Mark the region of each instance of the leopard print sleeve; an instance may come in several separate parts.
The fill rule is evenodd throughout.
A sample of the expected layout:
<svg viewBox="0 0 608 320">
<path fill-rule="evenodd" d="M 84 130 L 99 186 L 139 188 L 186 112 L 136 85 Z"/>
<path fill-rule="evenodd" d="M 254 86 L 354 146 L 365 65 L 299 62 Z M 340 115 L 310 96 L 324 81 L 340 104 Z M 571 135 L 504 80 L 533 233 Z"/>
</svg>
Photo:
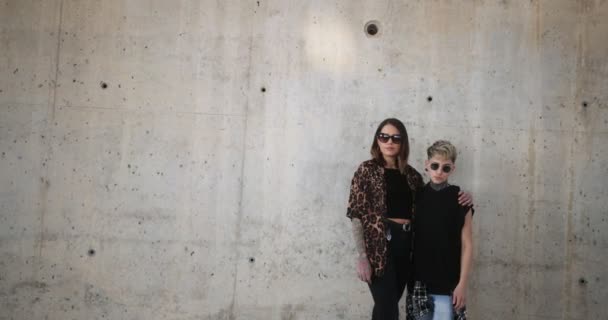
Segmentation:
<svg viewBox="0 0 608 320">
<path fill-rule="evenodd" d="M 365 208 L 370 207 L 365 203 L 369 202 L 368 196 L 366 188 L 365 169 L 363 165 L 360 165 L 356 171 L 352 179 L 351 184 L 348 206 L 346 216 L 351 219 L 355 218 L 360 219 L 366 212 Z"/>
<path fill-rule="evenodd" d="M 383 172 L 383 168 L 373 160 L 367 160 L 361 164 L 355 173 L 351 183 L 351 187 L 346 217 L 353 219 L 360 219 L 363 227 L 363 238 L 365 246 L 365 252 L 375 275 L 382 276 L 386 262 L 387 244 L 383 216 L 386 211 L 386 187 Z"/>
</svg>

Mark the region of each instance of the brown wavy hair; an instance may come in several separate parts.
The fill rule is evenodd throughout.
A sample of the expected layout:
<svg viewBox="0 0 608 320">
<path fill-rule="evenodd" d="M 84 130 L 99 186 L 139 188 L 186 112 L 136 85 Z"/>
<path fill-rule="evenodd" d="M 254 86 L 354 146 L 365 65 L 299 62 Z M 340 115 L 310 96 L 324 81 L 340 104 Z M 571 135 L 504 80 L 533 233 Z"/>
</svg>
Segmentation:
<svg viewBox="0 0 608 320">
<path fill-rule="evenodd" d="M 399 132 L 402 138 L 402 141 L 400 145 L 400 150 L 397 159 L 397 165 L 401 173 L 404 175 L 408 164 L 409 151 L 410 151 L 408 134 L 404 124 L 399 120 L 395 118 L 389 118 L 382 121 L 377 128 L 373 138 L 373 140 L 370 152 L 372 156 L 377 162 L 383 166 L 386 165 L 386 161 L 384 159 L 382 154 L 378 143 L 377 136 L 381 131 L 383 127 L 389 124 L 395 127 Z"/>
</svg>

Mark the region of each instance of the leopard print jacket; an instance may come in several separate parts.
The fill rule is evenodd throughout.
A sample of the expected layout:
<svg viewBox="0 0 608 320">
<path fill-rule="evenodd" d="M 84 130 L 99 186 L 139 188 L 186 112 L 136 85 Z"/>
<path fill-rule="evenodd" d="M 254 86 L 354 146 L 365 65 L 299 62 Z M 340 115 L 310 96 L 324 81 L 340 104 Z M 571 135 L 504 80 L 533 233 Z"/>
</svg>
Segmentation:
<svg viewBox="0 0 608 320">
<path fill-rule="evenodd" d="M 385 234 L 385 226 L 383 220 L 387 210 L 386 202 L 387 192 L 386 182 L 384 176 L 384 167 L 375 160 L 371 159 L 363 162 L 356 171 L 352 180 L 347 211 L 347 217 L 351 219 L 356 218 L 361 220 L 363 227 L 363 231 L 366 253 L 375 275 L 379 276 L 383 275 L 386 262 L 387 250 L 387 242 Z M 412 167 L 408 165 L 406 169 L 406 177 L 411 190 L 416 190 L 423 186 L 423 180 L 421 175 Z"/>
</svg>

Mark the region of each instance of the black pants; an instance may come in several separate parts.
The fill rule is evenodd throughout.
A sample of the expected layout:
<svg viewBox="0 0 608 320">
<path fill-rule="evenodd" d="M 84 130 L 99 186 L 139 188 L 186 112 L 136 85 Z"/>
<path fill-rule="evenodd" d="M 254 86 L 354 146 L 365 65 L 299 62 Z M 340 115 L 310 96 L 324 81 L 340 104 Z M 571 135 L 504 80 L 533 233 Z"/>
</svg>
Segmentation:
<svg viewBox="0 0 608 320">
<path fill-rule="evenodd" d="M 411 258 L 412 232 L 403 230 L 402 225 L 388 220 L 386 224 L 387 229 L 390 229 L 391 239 L 388 243 L 387 261 L 383 275 L 379 277 L 374 276 L 369 287 L 374 300 L 374 304 L 372 320 L 399 320 L 399 314 L 398 303 L 404 292 L 407 283 L 410 279 L 411 271 Z"/>
</svg>

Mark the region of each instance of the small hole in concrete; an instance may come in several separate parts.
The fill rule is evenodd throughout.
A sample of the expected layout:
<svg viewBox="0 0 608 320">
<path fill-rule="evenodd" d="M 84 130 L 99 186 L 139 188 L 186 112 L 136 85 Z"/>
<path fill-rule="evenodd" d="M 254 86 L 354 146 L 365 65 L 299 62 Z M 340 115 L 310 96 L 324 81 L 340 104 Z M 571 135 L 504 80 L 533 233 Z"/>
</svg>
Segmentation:
<svg viewBox="0 0 608 320">
<path fill-rule="evenodd" d="M 581 277 L 579 280 L 579 284 L 581 285 L 585 285 L 587 284 L 587 280 L 585 278 Z"/>
<path fill-rule="evenodd" d="M 584 101 L 582 104 L 582 106 L 586 108 L 587 106 L 588 108 L 588 102 Z"/>
<path fill-rule="evenodd" d="M 96 252 L 95 251 L 94 249 L 89 249 L 88 251 L 88 255 L 92 257 L 93 256 L 94 256 Z"/>
<path fill-rule="evenodd" d="M 373 37 L 378 35 L 380 31 L 379 22 L 377 21 L 370 21 L 365 24 L 364 30 L 367 36 Z"/>
<path fill-rule="evenodd" d="M 261 92 L 266 92 L 266 88 L 264 87 L 262 87 L 261 90 Z"/>
<path fill-rule="evenodd" d="M 106 89 L 108 88 L 108 84 L 104 82 L 101 82 L 100 85 L 102 89 Z"/>
<path fill-rule="evenodd" d="M 374 36 L 372 35 L 376 35 L 378 33 L 378 29 L 377 25 L 373 24 L 370 24 L 366 29 L 368 34 Z"/>
<path fill-rule="evenodd" d="M 255 262 L 255 258 L 254 257 L 250 257 L 249 260 L 250 263 L 254 263 Z"/>
<path fill-rule="evenodd" d="M 428 102 L 432 102 L 433 98 L 432 96 L 428 96 L 427 99 Z"/>
</svg>

